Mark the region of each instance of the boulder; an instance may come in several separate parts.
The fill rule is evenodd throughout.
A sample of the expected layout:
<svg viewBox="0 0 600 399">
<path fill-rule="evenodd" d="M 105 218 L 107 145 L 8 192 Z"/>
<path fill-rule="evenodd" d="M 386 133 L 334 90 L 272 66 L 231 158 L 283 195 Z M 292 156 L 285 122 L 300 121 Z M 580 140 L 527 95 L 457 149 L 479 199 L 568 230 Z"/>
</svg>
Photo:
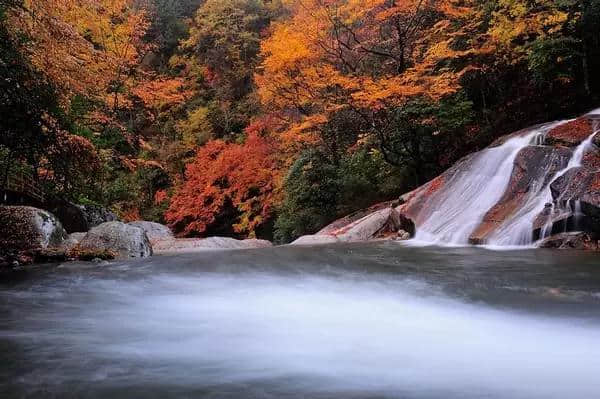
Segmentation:
<svg viewBox="0 0 600 399">
<path fill-rule="evenodd" d="M 61 248 L 68 252 L 78 246 L 79 244 L 83 239 L 86 235 L 86 233 L 72 233 L 70 234 L 69 234 L 67 239 L 61 244 Z"/>
<path fill-rule="evenodd" d="M 86 232 L 90 229 L 84 212 L 81 206 L 72 203 L 68 201 L 60 200 L 56 200 L 46 205 L 46 208 L 60 220 L 63 226 L 68 233 L 79 232 Z"/>
<path fill-rule="evenodd" d="M 176 238 L 172 232 L 167 226 L 157 223 L 145 221 L 136 221 L 128 223 L 128 225 L 140 228 L 144 230 L 150 241 L 152 243 L 163 240 L 173 240 Z"/>
<path fill-rule="evenodd" d="M 95 227 L 107 222 L 113 222 L 119 220 L 117 216 L 111 211 L 103 207 L 94 205 L 84 205 L 80 206 L 84 213 L 86 220 L 88 224 L 88 229 Z"/>
<path fill-rule="evenodd" d="M 549 131 L 546 137 L 545 142 L 546 145 L 555 146 L 575 147 L 588 138 L 593 132 L 593 123 L 588 117 L 583 117 L 560 125 Z"/>
<path fill-rule="evenodd" d="M 515 163 L 509 183 L 500 201 L 487 212 L 482 222 L 470 236 L 469 242 L 476 245 L 485 244 L 490 236 L 526 202 L 533 189 L 545 186 L 553 179 L 556 173 L 566 167 L 572 155 L 572 150 L 564 147 L 553 147 L 529 146 L 521 150 L 515 159 Z"/>
<path fill-rule="evenodd" d="M 309 235 L 303 236 L 299 238 L 290 244 L 288 245 L 299 246 L 304 246 L 321 245 L 338 243 L 339 242 L 338 238 L 332 235 L 326 235 L 319 234 L 315 235 Z"/>
<path fill-rule="evenodd" d="M 77 205 L 68 201 L 62 200 L 52 200 L 45 207 L 59 219 L 68 233 L 81 232 L 87 232 L 92 228 L 106 222 L 118 220 L 117 216 L 113 213 L 105 208 L 94 205 Z"/>
<path fill-rule="evenodd" d="M 573 232 L 569 233 L 563 233 L 552 236 L 541 241 L 539 245 L 540 248 L 565 249 L 590 250 L 598 250 L 600 249 L 598 237 L 586 232 Z"/>
<path fill-rule="evenodd" d="M 414 236 L 415 228 L 414 222 L 398 212 L 396 209 L 390 207 L 375 212 L 336 232 L 332 232 L 341 242 L 354 242 L 367 241 L 380 238 L 388 238 L 392 235 L 396 235 L 399 230 L 411 231 Z"/>
<path fill-rule="evenodd" d="M 21 251 L 45 249 L 49 247 L 59 247 L 67 237 L 65 230 L 55 216 L 48 212 L 40 209 L 24 206 L 0 206 L 0 248 L 3 252 L 10 251 Z"/>
<path fill-rule="evenodd" d="M 372 206 L 366 209 L 360 210 L 353 213 L 345 217 L 339 219 L 328 225 L 317 233 L 315 235 L 320 236 L 330 235 L 343 228 L 364 218 L 365 217 L 370 215 L 383 209 L 390 208 L 390 206 L 393 206 L 393 200 L 388 202 L 380 203 Z"/>
<path fill-rule="evenodd" d="M 78 251 L 112 251 L 120 258 L 126 258 L 147 257 L 153 254 L 152 247 L 148 238 L 143 229 L 115 221 L 113 222 L 107 222 L 93 228 L 86 234 L 77 247 Z"/>
<path fill-rule="evenodd" d="M 268 241 L 255 239 L 239 240 L 231 238 L 221 237 L 212 237 L 203 239 L 196 239 L 192 238 L 188 239 L 162 240 L 155 242 L 153 246 L 154 251 L 162 253 L 193 252 L 197 252 L 209 250 L 229 250 L 248 249 L 265 248 L 272 247 L 272 243 Z"/>
</svg>

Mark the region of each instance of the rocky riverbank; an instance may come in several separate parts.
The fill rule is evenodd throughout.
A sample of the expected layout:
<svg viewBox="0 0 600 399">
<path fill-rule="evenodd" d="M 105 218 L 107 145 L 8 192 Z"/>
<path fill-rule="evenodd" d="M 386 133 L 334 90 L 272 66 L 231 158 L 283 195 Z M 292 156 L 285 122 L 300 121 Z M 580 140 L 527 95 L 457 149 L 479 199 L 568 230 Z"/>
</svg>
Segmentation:
<svg viewBox="0 0 600 399">
<path fill-rule="evenodd" d="M 167 226 L 152 222 L 140 221 L 125 223 L 118 221 L 114 215 L 108 211 L 95 209 L 95 217 L 91 223 L 75 223 L 63 213 L 63 217 L 69 227 L 79 228 L 93 226 L 86 231 L 69 233 L 60 219 L 50 212 L 37 208 L 25 206 L 0 206 L 0 269 L 6 271 L 17 269 L 33 263 L 53 263 L 78 260 L 85 261 L 95 261 L 119 259 L 144 258 L 156 254 L 241 249 L 262 248 L 271 246 L 271 242 L 260 240 L 239 240 L 217 237 L 202 239 L 178 239 Z"/>
</svg>

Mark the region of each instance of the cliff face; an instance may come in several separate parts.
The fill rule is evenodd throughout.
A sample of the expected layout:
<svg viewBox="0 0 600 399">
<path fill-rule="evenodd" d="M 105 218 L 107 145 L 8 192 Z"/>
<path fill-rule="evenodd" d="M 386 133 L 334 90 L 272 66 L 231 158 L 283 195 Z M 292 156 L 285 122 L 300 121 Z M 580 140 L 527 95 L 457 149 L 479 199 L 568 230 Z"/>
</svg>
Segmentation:
<svg viewBox="0 0 600 399">
<path fill-rule="evenodd" d="M 365 240 L 383 237 L 378 228 L 385 226 L 386 231 L 393 230 L 399 216 L 415 222 L 417 239 L 436 243 L 514 245 L 528 245 L 554 236 L 553 247 L 562 247 L 555 242 L 561 237 L 568 238 L 564 233 L 578 231 L 585 232 L 590 240 L 597 241 L 600 236 L 600 135 L 595 134 L 600 124 L 600 116 L 592 113 L 571 121 L 547 124 L 520 131 L 501 139 L 485 150 L 469 155 L 432 181 L 401 197 L 399 201 L 381 204 L 338 221 L 322 230 L 318 235 L 326 243 L 332 238 L 347 238 L 347 232 L 357 226 L 377 222 L 371 229 L 375 234 L 357 236 L 356 240 Z M 383 213 L 390 219 L 381 221 Z M 390 207 L 394 212 L 382 212 Z M 598 247 L 588 244 L 586 248 Z"/>
</svg>

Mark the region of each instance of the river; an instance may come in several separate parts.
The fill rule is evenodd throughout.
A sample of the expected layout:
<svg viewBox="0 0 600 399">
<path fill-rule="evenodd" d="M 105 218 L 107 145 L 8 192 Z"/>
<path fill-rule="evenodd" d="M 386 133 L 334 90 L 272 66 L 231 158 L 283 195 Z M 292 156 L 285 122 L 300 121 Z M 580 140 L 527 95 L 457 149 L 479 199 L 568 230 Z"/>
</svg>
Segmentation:
<svg viewBox="0 0 600 399">
<path fill-rule="evenodd" d="M 536 250 L 496 251 L 480 248 L 407 247 L 391 242 L 305 248 L 283 247 L 269 249 L 160 256 L 141 261 L 46 266 L 0 285 L 0 398 L 24 398 L 213 398 L 218 399 L 307 398 L 508 399 L 597 398 L 600 390 L 600 261 L 596 254 Z"/>
</svg>

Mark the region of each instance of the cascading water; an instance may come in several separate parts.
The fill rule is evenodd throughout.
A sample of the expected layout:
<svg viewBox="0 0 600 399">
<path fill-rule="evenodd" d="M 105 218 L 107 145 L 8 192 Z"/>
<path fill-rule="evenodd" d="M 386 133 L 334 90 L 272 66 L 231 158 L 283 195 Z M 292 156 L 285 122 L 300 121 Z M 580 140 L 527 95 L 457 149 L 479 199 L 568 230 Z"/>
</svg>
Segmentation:
<svg viewBox="0 0 600 399">
<path fill-rule="evenodd" d="M 522 149 L 529 145 L 541 143 L 547 132 L 560 123 L 553 123 L 536 128 L 521 136 L 511 138 L 500 146 L 487 149 L 478 154 L 469 170 L 456 173 L 445 185 L 445 189 L 432 198 L 430 208 L 435 210 L 417 227 L 416 241 L 462 245 L 468 243 L 469 237 L 482 221 L 485 215 L 501 198 L 510 180 L 514 165 L 515 158 Z"/>
<path fill-rule="evenodd" d="M 534 241 L 533 231 L 532 227 L 536 218 L 542 213 L 547 204 L 553 204 L 553 198 L 551 189 L 551 185 L 570 170 L 574 168 L 578 168 L 582 166 L 583 158 L 588 148 L 592 145 L 592 141 L 597 131 L 597 127 L 594 125 L 594 133 L 591 135 L 576 148 L 567 166 L 561 170 L 544 185 L 547 176 L 532 189 L 528 198 L 523 206 L 497 230 L 489 240 L 489 244 L 502 246 L 511 245 L 531 245 Z M 552 229 L 552 224 L 550 220 L 542 230 L 540 239 L 548 236 Z M 550 211 L 551 215 L 553 213 L 555 204 Z"/>
<path fill-rule="evenodd" d="M 517 155 L 527 146 L 543 146 L 548 132 L 560 125 L 572 121 L 562 121 L 535 128 L 521 135 L 507 140 L 504 144 L 481 151 L 446 175 L 442 187 L 427 198 L 427 204 L 420 211 L 415 241 L 438 244 L 463 245 L 468 244 L 470 237 L 482 223 L 485 216 L 495 205 L 499 204 L 509 185 Z M 544 169 L 530 184 L 527 196 L 515 212 L 510 216 L 487 238 L 486 243 L 495 246 L 525 246 L 534 244 L 534 224 L 539 225 L 539 218 L 546 214 L 547 219 L 540 229 L 540 239 L 551 235 L 556 220 L 563 220 L 567 229 L 566 219 L 571 220 L 571 228 L 576 227 L 581 218 L 581 204 L 571 198 L 558 198 L 555 202 L 552 194 L 551 185 L 572 169 L 582 167 L 583 159 L 600 127 L 600 120 L 592 120 L 592 134 L 575 149 L 566 166 L 557 172 L 551 161 L 539 166 Z M 560 161 L 553 159 L 561 165 L 567 162 L 564 158 Z"/>
</svg>

